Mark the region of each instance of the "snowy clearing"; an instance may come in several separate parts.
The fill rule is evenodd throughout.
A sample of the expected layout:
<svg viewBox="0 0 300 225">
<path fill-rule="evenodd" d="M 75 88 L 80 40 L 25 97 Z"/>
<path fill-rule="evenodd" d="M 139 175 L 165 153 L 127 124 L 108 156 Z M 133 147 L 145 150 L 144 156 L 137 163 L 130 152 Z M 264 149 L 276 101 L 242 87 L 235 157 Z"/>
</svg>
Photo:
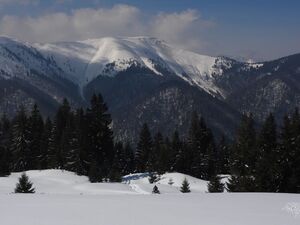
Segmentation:
<svg viewBox="0 0 300 225">
<path fill-rule="evenodd" d="M 225 225 L 300 225 L 300 216 L 299 212 L 300 195 L 294 194 L 234 193 L 227 193 L 215 194 L 205 193 L 206 182 L 183 174 L 175 173 L 169 173 L 162 176 L 158 186 L 163 194 L 159 195 L 149 194 L 154 184 L 149 184 L 145 174 L 138 174 L 126 176 L 123 184 L 117 183 L 90 184 L 85 176 L 77 176 L 70 172 L 55 170 L 47 170 L 43 171 L 28 171 L 27 174 L 36 187 L 37 194 L 11 194 L 20 173 L 16 173 L 7 178 L 0 178 L 0 200 L 1 224 L 7 225 L 123 225 Z M 192 193 L 185 194 L 179 193 L 179 186 L 185 176 L 190 181 Z M 173 185 L 168 184 L 170 177 L 174 181 Z"/>
</svg>

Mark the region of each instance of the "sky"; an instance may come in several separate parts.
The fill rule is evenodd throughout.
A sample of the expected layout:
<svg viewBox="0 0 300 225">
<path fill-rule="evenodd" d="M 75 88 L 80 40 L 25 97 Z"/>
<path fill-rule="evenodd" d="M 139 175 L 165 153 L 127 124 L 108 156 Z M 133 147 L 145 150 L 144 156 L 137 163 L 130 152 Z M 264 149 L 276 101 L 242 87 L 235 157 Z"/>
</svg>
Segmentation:
<svg viewBox="0 0 300 225">
<path fill-rule="evenodd" d="M 146 36 L 157 37 L 181 48 L 212 56 L 223 55 L 245 60 L 252 59 L 256 61 L 269 60 L 300 52 L 300 0 L 294 0 L 122 0 L 0 0 L 0 35 L 8 36 L 30 42 L 44 42 L 71 41 L 112 36 Z"/>
</svg>

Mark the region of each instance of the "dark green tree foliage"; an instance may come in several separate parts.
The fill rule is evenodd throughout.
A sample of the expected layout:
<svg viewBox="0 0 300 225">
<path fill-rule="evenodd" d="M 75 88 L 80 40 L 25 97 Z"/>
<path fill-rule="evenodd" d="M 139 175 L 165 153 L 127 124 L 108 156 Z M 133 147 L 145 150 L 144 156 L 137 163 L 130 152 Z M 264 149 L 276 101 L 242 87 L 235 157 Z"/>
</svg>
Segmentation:
<svg viewBox="0 0 300 225">
<path fill-rule="evenodd" d="M 38 157 L 39 162 L 38 165 L 38 169 L 47 169 L 48 167 L 48 162 L 50 161 L 48 157 L 48 152 L 50 145 L 50 141 L 52 129 L 52 122 L 49 117 L 46 120 L 44 127 L 43 132 L 41 136 L 41 140 L 40 147 L 41 145 L 40 154 Z"/>
<path fill-rule="evenodd" d="M 151 172 L 149 175 L 149 178 L 148 179 L 150 184 L 152 184 L 158 181 L 158 177 L 156 173 Z"/>
<path fill-rule="evenodd" d="M 10 174 L 10 170 L 9 166 L 10 158 L 9 144 L 10 134 L 10 122 L 7 118 L 6 115 L 3 115 L 0 121 L 0 176 L 5 176 Z"/>
<path fill-rule="evenodd" d="M 151 134 L 147 125 L 148 124 L 144 124 L 141 131 L 138 144 L 137 145 L 136 153 L 135 154 L 135 158 L 136 172 L 145 172 L 146 170 L 147 163 L 149 159 L 149 155 L 152 150 L 153 147 L 151 146 L 153 145 L 152 140 Z"/>
<path fill-rule="evenodd" d="M 279 171 L 278 164 L 279 160 L 278 157 L 277 134 L 275 121 L 274 117 L 271 113 L 265 121 L 262 128 L 258 138 L 258 155 L 256 164 L 255 175 L 256 191 L 267 192 L 276 192 L 278 189 Z"/>
<path fill-rule="evenodd" d="M 45 158 L 46 158 L 46 163 L 47 169 L 55 169 L 59 168 L 59 166 L 57 154 L 58 145 L 56 137 L 58 135 L 56 134 L 57 128 L 56 122 L 55 119 L 53 123 L 51 126 L 51 130 L 47 144 L 48 146 Z"/>
<path fill-rule="evenodd" d="M 63 168 L 70 171 L 74 172 L 80 175 L 84 174 L 83 173 L 83 164 L 81 156 L 81 150 L 79 138 L 79 131 L 76 127 L 72 126 L 72 120 L 69 120 L 64 130 L 63 135 L 63 144 L 62 148 L 64 153 L 65 162 Z"/>
<path fill-rule="evenodd" d="M 153 174 L 162 174 L 168 171 L 174 171 L 189 174 L 203 179 L 210 180 L 211 190 L 220 190 L 218 174 L 231 174 L 227 187 L 228 191 L 242 192 L 259 191 L 300 193 L 300 116 L 297 108 L 291 116 L 286 116 L 277 135 L 276 123 L 271 113 L 260 128 L 257 135 L 252 116 L 243 115 L 235 140 L 228 144 L 223 137 L 215 147 L 213 134 L 206 124 L 203 118 L 199 118 L 195 112 L 192 118 L 191 126 L 188 135 L 182 134 L 188 139 L 182 139 L 176 130 L 170 140 L 158 132 L 152 139 L 150 130 L 146 124 L 142 127 L 135 154 L 128 142 L 125 146 L 120 142 L 114 143 L 111 127 L 111 117 L 101 95 L 93 95 L 90 107 L 85 110 L 81 108 L 73 110 L 66 99 L 60 107 L 52 120 L 48 118 L 44 123 L 36 104 L 27 117 L 23 106 L 11 121 L 3 115 L 0 121 L 0 176 L 5 176 L 12 172 L 36 169 L 65 169 L 81 175 L 88 175 L 91 182 L 114 181 L 120 181 L 122 176 L 135 172 L 149 172 Z"/>
<path fill-rule="evenodd" d="M 207 128 L 206 124 L 203 118 L 199 119 L 197 114 L 195 112 L 192 117 L 191 127 L 190 128 L 188 142 L 188 148 L 190 148 L 191 166 L 192 164 L 190 173 L 194 176 L 203 179 L 208 179 L 215 171 L 215 165 L 216 157 L 215 146 L 212 133 L 209 128 Z"/>
<path fill-rule="evenodd" d="M 293 130 L 293 126 L 291 120 L 288 116 L 284 117 L 283 127 L 282 127 L 280 136 L 281 138 L 281 142 L 279 147 L 280 157 L 279 161 L 280 175 L 279 191 L 282 192 L 296 192 L 296 189 L 294 188 L 296 179 L 295 180 L 295 175 L 293 172 L 295 148 L 294 134 Z"/>
<path fill-rule="evenodd" d="M 11 164 L 12 171 L 18 172 L 27 170 L 31 169 L 30 166 L 31 153 L 29 147 L 29 140 L 28 136 L 29 132 L 28 127 L 28 120 L 24 107 L 21 107 L 17 114 L 13 123 L 12 132 L 12 137 L 11 144 L 10 148 L 13 156 Z"/>
<path fill-rule="evenodd" d="M 171 145 L 171 144 L 168 137 L 167 136 L 162 144 L 161 150 L 159 153 L 158 161 L 157 166 L 158 164 L 158 168 L 157 170 L 159 174 L 162 174 L 166 172 L 170 171 L 170 169 L 172 165 L 173 151 Z"/>
<path fill-rule="evenodd" d="M 160 170 L 160 163 L 159 158 L 162 153 L 162 152 L 164 149 L 164 142 L 163 137 L 161 133 L 157 133 L 154 137 L 153 143 L 153 147 L 150 149 L 149 150 L 149 155 L 146 166 L 146 170 L 149 172 L 154 172 Z"/>
<path fill-rule="evenodd" d="M 85 175 L 88 173 L 91 160 L 89 157 L 90 155 L 88 141 L 88 123 L 85 113 L 85 111 L 81 108 L 76 111 L 75 118 L 75 130 L 76 128 L 75 134 L 78 140 L 79 148 L 79 155 L 77 159 L 79 159 L 76 164 L 77 164 L 77 168 L 76 170 L 79 175 Z"/>
<path fill-rule="evenodd" d="M 54 147 L 56 150 L 56 154 L 57 168 L 63 169 L 66 162 L 65 161 L 66 151 L 65 147 L 67 144 L 65 139 L 66 133 L 66 129 L 67 125 L 71 126 L 72 121 L 70 121 L 74 118 L 71 118 L 73 115 L 71 111 L 71 108 L 67 99 L 64 99 L 62 104 L 59 108 L 57 113 L 55 117 L 55 126 L 53 126 L 53 136 L 54 134 L 53 140 Z"/>
<path fill-rule="evenodd" d="M 216 169 L 217 173 L 222 174 L 229 174 L 230 172 L 230 148 L 227 142 L 226 143 L 226 138 L 223 136 L 222 136 L 217 148 L 217 158 Z"/>
<path fill-rule="evenodd" d="M 90 152 L 89 158 L 91 161 L 91 169 L 90 173 L 94 174 L 92 179 L 94 182 L 98 181 L 102 181 L 102 177 L 108 177 L 110 168 L 110 165 L 112 165 L 114 153 L 113 148 L 113 133 L 110 126 L 112 121 L 106 105 L 103 100 L 102 95 L 93 95 L 91 102 L 91 107 L 87 109 L 87 119 L 89 122 L 88 136 L 88 140 Z"/>
<path fill-rule="evenodd" d="M 208 191 L 211 193 L 224 192 L 224 185 L 221 181 L 221 177 L 217 175 L 215 175 L 211 177 L 208 184 Z"/>
<path fill-rule="evenodd" d="M 179 137 L 179 135 L 178 131 L 175 131 L 173 135 L 172 140 L 171 147 L 174 154 L 173 157 L 173 163 L 171 166 L 170 171 L 184 172 L 185 169 L 184 164 L 184 157 L 185 159 L 183 144 Z"/>
<path fill-rule="evenodd" d="M 127 175 L 133 172 L 135 168 L 135 161 L 133 149 L 131 147 L 129 143 L 126 143 L 124 148 L 125 164 L 122 171 L 122 175 Z"/>
<path fill-rule="evenodd" d="M 185 178 L 182 183 L 180 190 L 182 193 L 187 193 L 191 192 L 190 188 L 189 184 L 190 185 L 187 179 Z"/>
<path fill-rule="evenodd" d="M 155 185 L 153 188 L 152 193 L 155 194 L 160 194 L 160 192 L 157 186 Z"/>
<path fill-rule="evenodd" d="M 300 117 L 298 109 L 295 110 L 291 118 L 285 116 L 284 121 L 283 127 L 281 132 L 280 155 L 280 174 L 279 191 L 281 192 L 300 193 L 300 133 Z"/>
<path fill-rule="evenodd" d="M 251 114 L 250 116 L 244 115 L 242 118 L 240 126 L 237 132 L 237 136 L 233 145 L 231 153 L 230 166 L 231 173 L 232 175 L 227 186 L 229 191 L 255 191 L 254 179 L 253 175 L 255 171 L 256 161 L 257 157 L 256 140 L 256 131 L 254 125 L 254 121 Z"/>
<path fill-rule="evenodd" d="M 23 172 L 20 178 L 19 177 L 19 182 L 16 184 L 15 193 L 35 193 L 35 188 L 34 188 L 32 183 L 30 181 L 28 176 L 24 173 Z"/>
<path fill-rule="evenodd" d="M 117 142 L 115 145 L 114 150 L 114 159 L 112 165 L 109 176 L 110 181 L 116 182 L 120 182 L 122 179 L 122 171 L 125 166 L 126 163 L 125 158 L 125 154 L 123 145 L 121 142 Z"/>
<path fill-rule="evenodd" d="M 28 119 L 28 147 L 30 150 L 29 168 L 36 169 L 40 168 L 39 163 L 39 158 L 41 154 L 41 142 L 43 133 L 44 125 L 43 119 L 36 104 L 34 104 L 33 108 L 30 115 Z"/>
</svg>

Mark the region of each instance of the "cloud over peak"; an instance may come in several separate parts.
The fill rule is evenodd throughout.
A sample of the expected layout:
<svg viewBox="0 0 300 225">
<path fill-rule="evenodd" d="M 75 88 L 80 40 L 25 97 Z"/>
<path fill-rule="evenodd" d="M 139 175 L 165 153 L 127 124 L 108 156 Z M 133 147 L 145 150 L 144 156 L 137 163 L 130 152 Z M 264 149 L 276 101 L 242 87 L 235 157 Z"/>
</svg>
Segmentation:
<svg viewBox="0 0 300 225">
<path fill-rule="evenodd" d="M 109 8 L 85 8 L 73 10 L 70 13 L 60 12 L 49 13 L 38 16 L 21 16 L 5 15 L 0 18 L 0 34 L 14 37 L 31 42 L 51 42 L 71 40 L 81 40 L 91 38 L 97 38 L 107 36 L 136 36 L 143 35 L 154 36 L 188 48 L 200 47 L 203 42 L 200 38 L 202 30 L 209 28 L 215 24 L 210 21 L 202 19 L 199 11 L 195 10 L 188 10 L 177 12 L 167 13 L 163 12 L 152 15 L 145 13 L 137 7 L 129 5 L 119 4 Z M 25 2 L 30 0 L 22 0 Z"/>
</svg>

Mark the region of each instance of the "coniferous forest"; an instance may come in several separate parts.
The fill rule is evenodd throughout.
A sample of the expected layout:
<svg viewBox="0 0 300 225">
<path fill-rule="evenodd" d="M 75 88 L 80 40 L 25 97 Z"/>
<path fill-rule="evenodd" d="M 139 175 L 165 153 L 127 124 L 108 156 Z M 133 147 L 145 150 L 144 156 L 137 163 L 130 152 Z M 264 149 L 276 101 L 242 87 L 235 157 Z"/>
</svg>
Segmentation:
<svg viewBox="0 0 300 225">
<path fill-rule="evenodd" d="M 93 95 L 88 109 L 81 108 L 73 110 L 67 100 L 65 99 L 53 118 L 43 119 L 36 104 L 30 112 L 26 112 L 25 108 L 21 106 L 17 114 L 12 120 L 5 115 L 2 116 L 0 122 L 0 176 L 6 176 L 13 172 L 20 172 L 30 170 L 57 169 L 72 171 L 79 175 L 87 175 L 91 182 L 120 182 L 123 175 L 138 172 L 156 172 L 160 174 L 167 172 L 179 172 L 191 175 L 195 177 L 211 181 L 210 192 L 216 192 L 224 187 L 220 184 L 220 174 L 231 174 L 227 188 L 231 192 L 283 192 L 300 193 L 300 115 L 297 109 L 289 115 L 287 115 L 277 124 L 272 113 L 265 119 L 264 123 L 258 126 L 251 115 L 243 115 L 234 140 L 226 140 L 224 136 L 220 140 L 216 140 L 211 129 L 206 124 L 204 118 L 198 116 L 196 112 L 192 115 L 188 134 L 181 134 L 176 130 L 171 137 L 165 137 L 160 133 L 152 134 L 147 124 L 143 125 L 136 146 L 126 142 L 115 141 L 112 129 L 112 121 L 108 108 L 101 95 Z"/>
</svg>

